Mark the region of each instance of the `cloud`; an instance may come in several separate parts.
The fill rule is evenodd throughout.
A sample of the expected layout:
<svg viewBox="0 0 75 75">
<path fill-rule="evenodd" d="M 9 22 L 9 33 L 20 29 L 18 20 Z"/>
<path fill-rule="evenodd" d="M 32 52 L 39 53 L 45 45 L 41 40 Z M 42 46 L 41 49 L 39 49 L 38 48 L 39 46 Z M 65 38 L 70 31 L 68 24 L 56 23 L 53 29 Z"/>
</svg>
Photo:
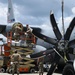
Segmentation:
<svg viewBox="0 0 75 75">
<path fill-rule="evenodd" d="M 30 0 L 32 1 L 28 0 L 26 1 L 22 0 L 22 2 L 18 4 L 17 2 L 16 5 L 18 5 L 19 10 L 18 8 L 19 11 L 18 11 L 20 14 L 19 18 L 18 16 L 19 20 L 20 21 L 24 23 L 24 24 L 28 24 L 26 23 L 30 24 L 34 24 L 35 25 L 36 24 L 41 25 L 45 24 L 43 25 L 48 24 L 50 23 L 49 20 L 50 10 L 53 10 L 54 12 L 54 14 L 56 18 L 56 20 L 59 20 L 62 14 L 60 13 L 62 13 L 61 10 L 61 1 L 59 0 L 46 0 L 48 1 L 44 0 L 40 0 L 36 1 L 37 0 Z M 71 11 L 74 6 L 74 3 L 70 0 L 71 1 L 66 0 L 68 1 L 64 1 L 64 14 L 65 16 L 63 17 L 67 17 L 73 15 L 72 11 Z"/>
<path fill-rule="evenodd" d="M 1 3 L 0 4 L 0 24 L 6 24 L 7 18 L 6 14 L 7 16 L 7 9 L 6 5 L 5 5 Z"/>
<path fill-rule="evenodd" d="M 75 14 L 75 7 L 73 7 L 72 10 L 73 14 Z"/>
<path fill-rule="evenodd" d="M 19 16 L 15 17 L 18 18 L 18 21 L 20 21 L 23 22 L 24 24 L 27 24 L 28 23 L 28 24 L 38 24 L 38 25 L 42 25 L 42 24 L 49 24 L 49 15 L 50 15 L 50 11 L 52 9 L 52 7 L 54 7 L 54 5 L 52 4 L 52 2 L 56 4 L 58 2 L 50 1 L 50 0 L 46 1 L 45 0 L 35 1 L 35 0 L 31 0 L 31 1 L 30 0 L 24 1 L 24 0 L 22 0 L 22 2 L 21 3 L 16 3 L 17 6 L 19 7 L 17 8 L 19 13 L 20 13 Z M 23 5 L 23 3 L 25 4 Z M 55 8 L 53 8 L 54 10 Z M 23 2 L 23 3 L 22 2 Z M 15 9 L 16 10 L 16 9 Z M 17 15 L 17 14 L 16 15 Z M 48 23 L 47 23 L 48 22 Z"/>
<path fill-rule="evenodd" d="M 20 22 L 25 25 L 26 24 L 33 25 L 37 26 L 37 25 L 41 27 L 42 29 L 43 27 L 43 31 L 46 30 L 47 30 L 47 32 L 43 32 L 47 35 L 51 35 L 49 34 L 54 32 L 53 31 L 51 25 L 49 15 L 50 17 L 50 11 L 53 10 L 56 20 L 57 24 L 58 22 L 58 26 L 60 29 L 61 32 L 62 30 L 62 21 L 61 17 L 62 15 L 61 6 L 62 6 L 61 2 L 62 0 L 18 0 L 12 0 L 14 11 L 15 18 L 17 22 Z M 66 30 L 69 25 L 72 19 L 75 15 L 75 0 L 64 0 L 62 1 L 64 1 L 64 25 Z M 0 24 L 7 24 L 7 10 L 8 0 L 0 0 Z"/>
<path fill-rule="evenodd" d="M 53 10 L 54 11 L 54 15 L 55 15 L 57 21 L 60 20 L 62 14 L 61 13 L 61 1 L 63 0 L 46 0 L 48 1 L 44 0 L 12 0 L 14 10 L 14 14 L 16 19 L 16 21 L 18 21 L 24 24 L 28 24 L 32 25 L 30 24 L 35 25 L 50 25 L 49 17 L 50 13 L 50 10 Z M 75 7 L 74 9 L 75 3 L 75 1 L 73 0 L 67 0 L 65 1 L 64 2 L 64 18 L 67 17 L 73 17 L 73 16 L 75 12 L 74 13 Z M 0 0 L 0 4 L 1 2 L 0 6 L 0 10 L 1 10 L 0 14 L 1 14 L 3 15 L 0 15 L 1 21 L 0 22 L 2 23 L 4 23 L 2 22 L 7 23 L 6 21 L 7 17 L 7 12 L 4 11 L 7 11 L 7 5 L 8 1 L 6 0 Z M 2 13 L 5 12 L 4 16 Z M 3 9 L 5 10 L 2 10 Z"/>
</svg>

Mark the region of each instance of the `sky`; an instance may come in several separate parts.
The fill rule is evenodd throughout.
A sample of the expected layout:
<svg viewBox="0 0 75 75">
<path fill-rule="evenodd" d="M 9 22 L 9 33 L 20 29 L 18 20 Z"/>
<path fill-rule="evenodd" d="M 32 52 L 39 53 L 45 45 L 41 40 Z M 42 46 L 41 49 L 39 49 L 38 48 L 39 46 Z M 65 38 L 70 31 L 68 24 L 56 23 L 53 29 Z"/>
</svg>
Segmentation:
<svg viewBox="0 0 75 75">
<path fill-rule="evenodd" d="M 50 16 L 49 18 L 50 14 L 50 11 L 53 10 L 56 21 L 61 28 L 62 24 L 62 20 L 61 22 L 62 14 L 61 10 L 62 2 L 61 4 L 62 0 L 12 0 L 14 12 L 14 14 L 16 22 L 19 22 L 25 25 L 26 24 L 33 25 L 37 26 L 44 27 L 44 29 L 46 29 L 50 27 L 51 25 L 50 20 Z M 68 26 L 73 18 L 74 16 L 75 18 L 75 0 L 63 0 L 64 2 L 64 23 L 65 27 Z M 0 0 L 0 24 L 7 24 L 7 13 L 8 9 L 7 11 L 8 7 L 8 0 Z"/>
<path fill-rule="evenodd" d="M 55 17 L 59 25 L 60 23 L 61 25 L 61 14 L 62 16 L 61 10 L 61 6 L 62 6 L 61 2 L 62 0 L 17 0 L 12 0 L 14 12 L 14 15 L 17 22 L 21 22 L 23 24 L 36 25 L 40 25 L 38 26 L 43 25 L 50 25 L 50 20 L 49 15 L 50 17 L 50 11 L 53 10 Z M 62 1 L 64 1 L 64 15 L 65 23 L 66 23 L 72 20 L 72 19 L 75 15 L 75 0 L 64 0 Z M 0 24 L 7 24 L 7 12 L 8 4 L 8 0 L 0 0 Z"/>
</svg>

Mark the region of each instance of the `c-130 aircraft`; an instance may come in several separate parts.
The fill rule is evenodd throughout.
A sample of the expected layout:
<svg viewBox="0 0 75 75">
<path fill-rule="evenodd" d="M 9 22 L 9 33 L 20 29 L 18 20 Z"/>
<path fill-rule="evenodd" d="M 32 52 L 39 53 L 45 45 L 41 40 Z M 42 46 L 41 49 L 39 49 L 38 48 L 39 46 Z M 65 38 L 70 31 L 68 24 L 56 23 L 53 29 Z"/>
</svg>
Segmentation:
<svg viewBox="0 0 75 75">
<path fill-rule="evenodd" d="M 52 38 L 49 36 L 44 35 L 44 34 L 45 33 L 41 34 L 42 33 L 42 29 L 41 28 L 37 28 L 33 27 L 32 29 L 33 29 L 32 33 L 37 37 L 45 41 L 46 42 L 48 42 L 46 44 L 50 46 L 50 48 L 51 49 L 47 50 L 44 48 L 45 51 L 42 51 L 36 54 L 31 55 L 32 58 L 40 57 L 41 56 L 50 54 L 55 52 L 55 55 L 53 61 L 55 62 L 52 62 L 52 64 L 51 68 L 48 73 L 48 75 L 53 73 L 54 70 L 58 63 L 61 57 L 63 60 L 65 58 L 65 61 L 69 60 L 70 58 L 71 60 L 71 56 L 68 55 L 71 53 L 73 54 L 74 46 L 74 44 L 75 40 L 73 39 L 70 40 L 70 36 L 72 36 L 74 35 L 74 33 L 71 35 L 72 32 L 74 28 L 75 22 L 75 17 L 74 17 L 66 31 L 65 35 L 64 33 L 64 38 L 60 32 L 58 27 L 53 13 L 51 13 L 50 16 L 51 24 L 56 37 L 56 39 L 53 38 L 55 37 Z M 5 32 L 7 32 L 11 30 L 12 26 L 0 25 L 0 32 L 1 34 L 5 34 Z M 26 27 L 22 27 L 24 28 L 25 31 L 26 29 Z M 51 46 L 48 44 L 52 44 L 52 46 Z M 41 44 L 42 46 L 45 44 Z M 66 59 L 65 57 L 66 56 Z M 51 70 L 53 71 L 50 71 Z"/>
</svg>

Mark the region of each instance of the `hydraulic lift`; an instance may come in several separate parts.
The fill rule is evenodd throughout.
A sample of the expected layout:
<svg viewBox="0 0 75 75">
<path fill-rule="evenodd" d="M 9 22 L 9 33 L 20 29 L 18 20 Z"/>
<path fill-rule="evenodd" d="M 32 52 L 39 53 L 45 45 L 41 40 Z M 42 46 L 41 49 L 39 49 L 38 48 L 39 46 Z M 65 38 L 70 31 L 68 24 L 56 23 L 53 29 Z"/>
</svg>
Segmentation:
<svg viewBox="0 0 75 75">
<path fill-rule="evenodd" d="M 28 38 L 24 37 L 21 37 L 23 38 L 19 40 L 21 41 L 15 41 L 14 39 L 14 43 L 12 40 L 13 38 L 12 34 L 13 34 L 11 31 L 7 33 L 7 44 L 4 45 L 4 56 L 3 54 L 4 58 L 4 64 L 6 67 L 7 70 L 7 67 L 11 67 L 10 61 L 11 63 L 10 56 L 13 54 L 14 50 L 17 50 L 19 54 L 20 53 L 23 59 L 21 60 L 20 65 L 19 71 L 22 72 L 34 72 L 35 68 L 34 70 L 35 64 L 33 64 L 34 61 L 35 60 L 29 57 L 28 56 L 34 52 L 33 49 L 35 46 L 36 48 L 35 44 L 36 40 L 35 41 L 35 36 L 33 35 L 32 34 L 31 38 L 26 37 Z M 27 42 L 28 40 L 28 44 Z"/>
</svg>

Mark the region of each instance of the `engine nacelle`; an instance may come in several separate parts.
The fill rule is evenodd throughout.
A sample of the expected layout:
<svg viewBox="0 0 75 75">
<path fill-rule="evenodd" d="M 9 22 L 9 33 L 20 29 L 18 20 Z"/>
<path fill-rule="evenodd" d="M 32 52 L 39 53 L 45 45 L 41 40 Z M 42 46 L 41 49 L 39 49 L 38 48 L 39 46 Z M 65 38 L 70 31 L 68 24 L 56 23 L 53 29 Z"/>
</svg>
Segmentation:
<svg viewBox="0 0 75 75">
<path fill-rule="evenodd" d="M 15 23 L 14 23 L 11 30 L 15 39 L 18 40 L 19 40 L 20 35 L 23 33 L 23 25 L 21 23 L 17 22 Z"/>
</svg>

